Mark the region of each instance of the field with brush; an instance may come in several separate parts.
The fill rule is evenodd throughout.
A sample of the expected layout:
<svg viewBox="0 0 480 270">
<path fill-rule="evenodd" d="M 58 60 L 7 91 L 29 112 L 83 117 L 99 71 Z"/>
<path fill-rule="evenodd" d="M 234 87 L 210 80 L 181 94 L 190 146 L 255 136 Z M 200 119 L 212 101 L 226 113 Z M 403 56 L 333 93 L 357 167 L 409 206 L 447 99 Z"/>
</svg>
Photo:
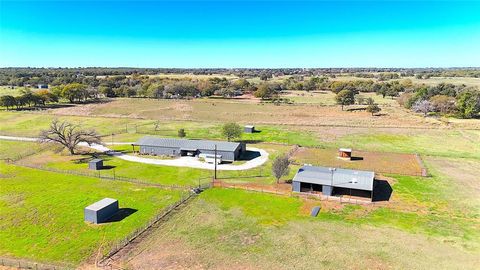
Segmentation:
<svg viewBox="0 0 480 270">
<path fill-rule="evenodd" d="M 378 116 L 373 116 L 368 112 L 360 110 L 348 110 L 347 106 L 343 112 L 339 106 L 321 106 L 320 99 L 324 96 L 320 95 L 318 104 L 304 104 L 282 105 L 278 106 L 269 102 L 263 103 L 246 100 L 208 99 L 179 100 L 128 98 L 120 98 L 105 103 L 84 105 L 73 107 L 50 110 L 53 114 L 70 115 L 111 116 L 134 118 L 141 118 L 168 121 L 187 121 L 214 123 L 220 123 L 231 121 L 261 125 L 292 125 L 315 126 L 343 126 L 366 127 L 386 127 L 437 126 L 443 124 L 439 121 L 434 119 L 426 119 L 420 116 L 408 112 L 390 99 L 385 99 L 388 104 L 382 105 L 382 114 Z M 331 96 L 326 95 L 326 102 L 331 102 Z"/>
</svg>

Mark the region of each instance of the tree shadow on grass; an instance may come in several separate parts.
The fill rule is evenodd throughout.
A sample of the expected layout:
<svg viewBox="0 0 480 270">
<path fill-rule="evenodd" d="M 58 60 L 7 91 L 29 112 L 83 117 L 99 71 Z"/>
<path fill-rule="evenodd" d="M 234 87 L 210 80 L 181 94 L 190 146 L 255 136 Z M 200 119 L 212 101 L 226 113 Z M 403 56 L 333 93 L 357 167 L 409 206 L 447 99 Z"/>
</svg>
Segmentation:
<svg viewBox="0 0 480 270">
<path fill-rule="evenodd" d="M 117 211 L 118 212 L 104 222 L 102 223 L 107 223 L 118 222 L 124 219 L 138 211 L 137 209 L 127 208 L 121 208 Z"/>
<path fill-rule="evenodd" d="M 385 180 L 381 180 L 375 179 L 374 182 L 374 187 L 372 201 L 376 202 L 381 201 L 389 201 L 393 190 L 390 184 Z"/>
</svg>

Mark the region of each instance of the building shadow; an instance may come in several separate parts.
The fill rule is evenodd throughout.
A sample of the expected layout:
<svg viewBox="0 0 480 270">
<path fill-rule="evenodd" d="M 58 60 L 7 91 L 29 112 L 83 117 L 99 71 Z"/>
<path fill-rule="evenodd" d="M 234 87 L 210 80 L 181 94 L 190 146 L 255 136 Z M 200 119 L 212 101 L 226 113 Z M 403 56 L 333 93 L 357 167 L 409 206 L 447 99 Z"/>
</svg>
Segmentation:
<svg viewBox="0 0 480 270">
<path fill-rule="evenodd" d="M 256 151 L 250 151 L 248 150 L 243 153 L 242 154 L 239 159 L 241 161 L 246 161 L 251 160 L 253 159 L 261 156 L 260 152 Z"/>
<path fill-rule="evenodd" d="M 353 156 L 352 156 L 350 160 L 353 161 L 360 161 L 365 159 L 363 157 Z"/>
<path fill-rule="evenodd" d="M 121 208 L 117 211 L 118 212 L 104 222 L 102 223 L 107 223 L 118 222 L 124 219 L 138 211 L 137 209 L 127 208 Z"/>
<path fill-rule="evenodd" d="M 117 166 L 107 165 L 103 165 L 100 170 L 108 170 L 113 169 Z"/>
<path fill-rule="evenodd" d="M 375 179 L 374 182 L 374 187 L 372 201 L 374 202 L 385 201 L 389 201 L 393 190 L 390 184 L 385 180 L 379 180 Z"/>
<path fill-rule="evenodd" d="M 255 144 L 265 142 L 262 140 L 241 140 L 241 142 L 248 144 Z"/>
</svg>

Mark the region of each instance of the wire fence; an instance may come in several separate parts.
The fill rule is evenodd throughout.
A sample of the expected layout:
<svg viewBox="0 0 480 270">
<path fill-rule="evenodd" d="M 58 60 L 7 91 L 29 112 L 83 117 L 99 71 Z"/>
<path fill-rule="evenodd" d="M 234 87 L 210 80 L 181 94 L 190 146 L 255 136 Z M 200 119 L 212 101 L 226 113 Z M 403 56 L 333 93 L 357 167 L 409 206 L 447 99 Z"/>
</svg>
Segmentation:
<svg viewBox="0 0 480 270">
<path fill-rule="evenodd" d="M 165 208 L 164 208 L 147 223 L 130 234 L 122 239 L 111 245 L 110 249 L 97 263 L 98 266 L 105 266 L 108 264 L 108 260 L 132 242 L 158 222 L 164 218 L 168 215 L 175 209 L 190 200 L 193 196 L 197 196 L 195 192 L 186 192 L 181 194 L 181 198 L 177 201 Z M 211 185 L 205 185 L 204 188 L 209 188 Z"/>
<path fill-rule="evenodd" d="M 39 153 L 48 149 L 51 148 L 51 145 L 47 144 L 39 144 L 39 146 L 37 147 L 31 147 L 26 150 L 27 151 L 23 151 L 16 153 L 9 153 L 9 155 L 7 158 L 1 159 L 7 161 L 17 161 L 28 157 Z"/>
<path fill-rule="evenodd" d="M 378 202 L 372 201 L 366 198 L 364 199 L 359 199 L 355 197 L 333 196 L 326 196 L 321 194 L 313 193 L 309 193 L 291 192 L 293 191 L 267 186 L 262 187 L 260 186 L 253 186 L 238 184 L 233 184 L 217 181 L 213 183 L 213 187 L 233 189 L 239 189 L 249 191 L 265 193 L 285 196 L 294 197 L 300 197 L 322 201 L 329 201 L 343 203 L 363 205 L 372 205 L 383 204 L 386 202 Z"/>
<path fill-rule="evenodd" d="M 325 148 L 321 146 L 310 146 L 308 147 L 301 147 L 301 149 L 306 151 L 309 153 L 309 157 L 301 156 L 292 158 L 291 164 L 301 166 L 306 164 L 310 164 L 318 166 L 327 166 L 339 168 L 358 170 L 366 170 L 373 171 L 376 173 L 409 176 L 425 177 L 429 176 L 427 169 L 424 165 L 423 161 L 418 153 L 411 154 L 407 153 L 368 151 L 357 149 L 355 151 L 357 155 L 346 161 L 336 158 L 330 150 L 334 150 L 334 148 Z M 388 160 L 388 166 L 383 166 L 377 162 L 378 157 Z M 327 152 L 314 152 L 318 150 L 319 151 L 325 150 Z M 367 158 L 369 161 L 365 163 L 364 158 Z M 324 158 L 329 155 L 328 159 Z"/>
<path fill-rule="evenodd" d="M 7 258 L 0 258 L 0 265 L 5 267 L 21 269 L 47 270 L 59 270 L 76 269 L 73 267 L 65 266 L 41 263 L 28 261 L 19 259 Z"/>
<path fill-rule="evenodd" d="M 211 179 L 210 177 L 198 178 L 196 181 L 199 183 L 196 185 L 176 185 L 172 184 L 170 185 L 166 184 L 154 183 L 154 182 L 120 176 L 114 173 L 111 175 L 102 175 L 101 171 L 91 172 L 77 171 L 56 169 L 54 168 L 48 168 L 43 166 L 31 164 L 20 160 L 19 161 L 9 160 L 8 159 L 5 161 L 15 165 L 29 168 L 52 172 L 66 174 L 97 178 L 106 180 L 115 181 L 127 182 L 131 183 L 144 185 L 170 190 L 191 190 L 197 188 L 202 189 L 209 186 Z"/>
</svg>

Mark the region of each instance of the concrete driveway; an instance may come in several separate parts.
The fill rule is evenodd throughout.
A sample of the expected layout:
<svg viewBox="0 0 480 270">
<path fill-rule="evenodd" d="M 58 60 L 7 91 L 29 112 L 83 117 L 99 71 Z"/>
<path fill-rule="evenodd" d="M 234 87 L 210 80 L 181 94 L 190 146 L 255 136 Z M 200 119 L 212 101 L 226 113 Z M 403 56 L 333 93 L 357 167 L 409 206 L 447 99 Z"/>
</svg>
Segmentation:
<svg viewBox="0 0 480 270">
<path fill-rule="evenodd" d="M 89 146 L 86 144 L 82 144 L 82 146 L 87 146 L 94 149 L 98 151 L 104 152 L 109 155 L 117 157 L 121 159 L 133 162 L 137 162 L 147 164 L 170 166 L 179 167 L 186 167 L 202 169 L 214 170 L 214 164 L 211 164 L 201 161 L 196 157 L 181 157 L 174 159 L 169 159 L 165 160 L 122 154 L 124 153 L 116 152 L 111 150 L 105 146 L 101 145 L 93 145 Z M 217 170 L 248 170 L 262 165 L 268 161 L 268 154 L 265 150 L 251 147 L 247 147 L 246 151 L 255 152 L 257 154 L 255 158 L 246 161 L 245 163 L 236 165 L 230 164 L 221 164 L 217 165 Z"/>
</svg>

